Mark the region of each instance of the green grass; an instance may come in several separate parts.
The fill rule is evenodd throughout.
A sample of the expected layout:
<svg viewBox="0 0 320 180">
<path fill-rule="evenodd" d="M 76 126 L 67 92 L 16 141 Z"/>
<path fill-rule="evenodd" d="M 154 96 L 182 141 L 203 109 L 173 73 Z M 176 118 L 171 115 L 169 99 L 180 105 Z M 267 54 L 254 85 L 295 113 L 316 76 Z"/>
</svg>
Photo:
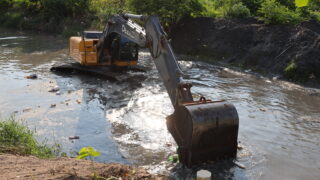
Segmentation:
<svg viewBox="0 0 320 180">
<path fill-rule="evenodd" d="M 297 65 L 295 62 L 296 61 L 292 61 L 290 62 L 289 62 L 284 70 L 284 76 L 289 79 L 295 81 L 300 81 L 298 80 L 299 78 L 297 71 L 298 66 Z"/>
<path fill-rule="evenodd" d="M 299 67 L 296 62 L 292 60 L 293 61 L 289 62 L 284 70 L 284 76 L 290 80 L 294 81 L 295 82 L 303 83 L 307 81 L 308 80 L 311 73 L 309 72 L 311 71 L 301 70 Z"/>
<path fill-rule="evenodd" d="M 48 146 L 47 145 L 38 143 L 34 136 L 34 131 L 32 131 L 22 124 L 22 122 L 18 120 L 13 116 L 12 117 L 2 120 L 0 120 L 0 153 L 6 153 L 22 155 L 32 155 L 41 158 L 48 158 L 53 157 L 55 152 L 53 148 Z"/>
</svg>

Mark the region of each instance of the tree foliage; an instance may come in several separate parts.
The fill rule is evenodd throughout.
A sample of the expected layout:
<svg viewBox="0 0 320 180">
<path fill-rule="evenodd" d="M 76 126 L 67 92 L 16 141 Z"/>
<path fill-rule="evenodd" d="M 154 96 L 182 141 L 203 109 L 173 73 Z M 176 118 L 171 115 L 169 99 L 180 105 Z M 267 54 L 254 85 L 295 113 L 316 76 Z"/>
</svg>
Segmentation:
<svg viewBox="0 0 320 180">
<path fill-rule="evenodd" d="M 260 16 L 259 18 L 267 23 L 286 24 L 294 24 L 299 22 L 303 20 L 303 19 L 299 13 L 295 11 L 291 10 L 287 7 L 281 4 L 275 0 L 266 0 L 266 1 L 262 3 L 261 7 L 258 11 L 258 12 Z"/>
<path fill-rule="evenodd" d="M 160 0 L 162 1 L 156 0 L 128 0 L 128 6 L 131 11 L 139 14 L 154 15 L 158 15 L 165 26 L 169 26 L 173 24 L 179 20 L 183 17 L 188 16 L 198 16 L 203 10 L 203 8 L 199 2 L 200 1 L 194 0 Z"/>
<path fill-rule="evenodd" d="M 118 13 L 126 10 L 126 0 L 90 0 L 89 5 L 89 9 L 92 14 L 96 17 L 96 21 L 94 22 L 96 26 L 104 26 L 104 25 L 109 17 L 110 17 L 110 15 Z"/>
<path fill-rule="evenodd" d="M 197 17 L 202 16 L 218 18 L 245 18 L 249 16 L 255 17 L 267 23 L 271 23 L 292 24 L 313 18 L 320 21 L 320 0 L 1 0 L 0 3 L 0 22 L 2 25 L 22 28 L 39 29 L 50 31 L 69 30 L 68 25 L 78 26 L 76 29 L 86 26 L 100 27 L 101 28 L 105 25 L 106 21 L 110 15 L 124 11 L 134 13 L 159 16 L 164 26 L 168 28 L 175 24 L 183 17 Z"/>
</svg>

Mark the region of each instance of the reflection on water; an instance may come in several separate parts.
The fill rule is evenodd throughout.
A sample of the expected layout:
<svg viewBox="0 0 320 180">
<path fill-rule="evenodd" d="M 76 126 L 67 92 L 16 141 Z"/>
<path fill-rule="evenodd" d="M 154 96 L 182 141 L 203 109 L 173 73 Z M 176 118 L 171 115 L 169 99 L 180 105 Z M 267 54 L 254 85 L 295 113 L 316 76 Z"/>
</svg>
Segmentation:
<svg viewBox="0 0 320 180">
<path fill-rule="evenodd" d="M 275 81 L 199 62 L 181 61 L 181 66 L 189 80 L 194 84 L 193 90 L 196 99 L 202 95 L 214 100 L 226 99 L 235 104 L 240 117 L 239 139 L 241 147 L 238 152 L 237 162 L 243 165 L 245 169 L 238 166 L 231 160 L 220 161 L 188 169 L 171 163 L 167 161 L 168 156 L 175 153 L 176 146 L 171 136 L 167 131 L 165 123 L 165 117 L 173 112 L 171 103 L 148 53 L 140 52 L 140 64 L 149 68 L 148 72 L 128 72 L 122 82 L 112 82 L 94 77 L 83 76 L 76 74 L 52 74 L 49 70 L 52 64 L 68 60 L 67 40 L 49 35 L 0 30 L 0 113 L 3 118 L 15 112 L 18 117 L 25 119 L 28 126 L 36 130 L 39 140 L 47 139 L 49 143 L 61 143 L 64 151 L 72 154 L 84 146 L 93 146 L 103 154 L 97 160 L 107 162 L 111 161 L 143 165 L 152 172 L 159 172 L 170 173 L 171 178 L 189 179 L 194 178 L 196 171 L 201 168 L 208 169 L 212 172 L 215 179 L 317 179 L 320 175 L 320 118 L 319 114 L 320 98 L 320 91 L 280 81 Z M 60 87 L 61 96 L 47 91 L 56 85 Z M 37 73 L 39 78 L 35 80 L 25 79 L 30 73 Z M 79 140 L 69 140 L 68 136 L 80 136 Z M 51 108 L 52 103 L 57 106 Z"/>
</svg>

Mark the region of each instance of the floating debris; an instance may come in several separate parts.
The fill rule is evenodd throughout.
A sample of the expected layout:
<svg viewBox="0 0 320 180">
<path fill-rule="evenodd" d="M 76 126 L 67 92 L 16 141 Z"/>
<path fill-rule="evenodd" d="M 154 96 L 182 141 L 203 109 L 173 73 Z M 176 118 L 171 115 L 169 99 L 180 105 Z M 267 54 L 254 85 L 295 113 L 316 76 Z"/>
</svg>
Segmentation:
<svg viewBox="0 0 320 180">
<path fill-rule="evenodd" d="M 271 79 L 273 80 L 274 80 L 274 81 L 279 79 L 279 76 L 275 76 Z"/>
<path fill-rule="evenodd" d="M 56 95 L 61 95 L 60 91 L 58 91 L 57 90 Z"/>
<path fill-rule="evenodd" d="M 33 108 L 28 107 L 30 108 L 27 108 L 23 109 L 23 112 L 27 112 L 31 110 Z"/>
<path fill-rule="evenodd" d="M 308 94 L 311 96 L 316 96 L 320 97 L 320 93 L 318 92 L 313 92 Z"/>
<path fill-rule="evenodd" d="M 80 100 L 76 100 L 76 101 L 79 105 L 81 102 Z"/>
<path fill-rule="evenodd" d="M 52 108 L 56 107 L 56 104 L 51 104 L 50 108 L 51 107 Z"/>
<path fill-rule="evenodd" d="M 200 170 L 198 171 L 197 172 L 197 180 L 210 180 L 211 178 L 211 172 L 206 170 Z"/>
<path fill-rule="evenodd" d="M 38 78 L 37 74 L 31 74 L 27 76 L 25 76 L 25 78 L 30 79 L 37 79 Z"/>
<path fill-rule="evenodd" d="M 268 83 L 273 83 L 268 79 L 266 80 L 264 81 Z"/>
<path fill-rule="evenodd" d="M 56 86 L 52 88 L 47 92 L 56 92 L 60 90 L 61 89 L 57 86 Z"/>
<path fill-rule="evenodd" d="M 264 112 L 268 109 L 263 108 L 258 109 L 263 112 Z"/>
<path fill-rule="evenodd" d="M 237 148 L 238 150 L 242 150 L 243 148 L 243 146 L 239 144 L 238 144 Z"/>
<path fill-rule="evenodd" d="M 78 136 L 69 136 L 69 140 L 80 139 L 80 137 Z"/>
<path fill-rule="evenodd" d="M 242 169 L 246 169 L 246 167 L 242 164 L 237 161 L 234 161 L 234 164 L 240 168 Z"/>
</svg>

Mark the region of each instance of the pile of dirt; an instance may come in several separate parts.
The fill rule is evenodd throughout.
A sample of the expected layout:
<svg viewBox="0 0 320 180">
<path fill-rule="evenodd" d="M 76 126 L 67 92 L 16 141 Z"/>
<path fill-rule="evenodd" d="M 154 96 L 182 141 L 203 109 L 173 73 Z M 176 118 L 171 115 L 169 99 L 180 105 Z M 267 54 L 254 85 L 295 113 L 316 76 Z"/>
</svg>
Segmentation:
<svg viewBox="0 0 320 180">
<path fill-rule="evenodd" d="M 234 65 L 268 74 L 277 74 L 286 79 L 303 82 L 316 83 L 320 84 L 320 24 L 315 21 L 304 22 L 298 25 L 266 25 L 252 18 L 246 19 L 224 19 L 200 18 L 188 18 L 180 21 L 171 31 L 172 43 L 173 47 L 177 53 L 191 55 L 196 55 L 200 57 Z"/>
<path fill-rule="evenodd" d="M 25 180 L 32 179 L 43 179 L 41 180 L 50 179 L 94 179 L 94 177 L 97 179 L 109 178 L 113 177 L 116 179 L 120 179 L 124 180 L 131 179 L 148 179 L 163 180 L 168 178 L 160 175 L 153 175 L 149 174 L 146 170 L 142 168 L 125 165 L 114 163 L 107 164 L 101 163 L 96 163 L 96 161 L 93 165 L 91 161 L 83 160 L 77 160 L 73 158 L 63 158 L 45 159 L 41 159 L 31 156 L 27 157 L 8 154 L 0 154 L 0 179 L 21 179 Z M 95 176 L 92 174 L 95 173 Z"/>
</svg>

